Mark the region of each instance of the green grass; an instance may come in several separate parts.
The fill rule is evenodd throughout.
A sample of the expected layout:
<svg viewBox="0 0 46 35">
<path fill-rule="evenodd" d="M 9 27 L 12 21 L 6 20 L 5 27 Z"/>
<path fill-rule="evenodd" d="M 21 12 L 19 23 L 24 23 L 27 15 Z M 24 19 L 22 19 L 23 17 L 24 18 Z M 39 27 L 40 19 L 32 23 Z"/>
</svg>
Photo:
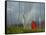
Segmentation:
<svg viewBox="0 0 46 35">
<path fill-rule="evenodd" d="M 38 29 L 38 31 L 35 30 L 35 31 L 31 29 L 26 29 L 25 27 L 25 29 L 22 27 L 18 27 L 18 28 L 14 26 L 9 26 L 11 27 L 7 27 L 7 34 L 10 34 L 14 33 L 12 34 L 19 33 L 27 33 L 38 32 L 44 32 L 44 29 Z"/>
</svg>

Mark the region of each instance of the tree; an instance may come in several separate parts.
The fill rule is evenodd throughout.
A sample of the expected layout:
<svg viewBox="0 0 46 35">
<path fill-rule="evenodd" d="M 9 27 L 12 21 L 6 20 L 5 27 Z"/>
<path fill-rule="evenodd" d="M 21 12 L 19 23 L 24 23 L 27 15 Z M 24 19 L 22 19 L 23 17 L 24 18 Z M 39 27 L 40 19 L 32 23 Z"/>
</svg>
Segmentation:
<svg viewBox="0 0 46 35">
<path fill-rule="evenodd" d="M 25 16 L 23 14 L 24 24 L 23 25 L 25 29 Z"/>
</svg>

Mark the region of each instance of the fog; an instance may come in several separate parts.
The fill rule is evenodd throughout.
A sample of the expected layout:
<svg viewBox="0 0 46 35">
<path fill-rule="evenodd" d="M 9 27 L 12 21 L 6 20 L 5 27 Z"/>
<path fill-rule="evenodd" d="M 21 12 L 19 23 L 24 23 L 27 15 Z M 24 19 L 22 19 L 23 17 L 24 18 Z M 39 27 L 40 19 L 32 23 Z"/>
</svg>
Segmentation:
<svg viewBox="0 0 46 35">
<path fill-rule="evenodd" d="M 25 3 L 21 2 L 20 3 L 18 2 L 7 2 L 7 23 L 10 24 L 15 24 L 21 22 L 22 23 L 26 22 L 24 23 L 31 23 L 32 20 L 36 20 L 40 19 L 36 17 L 40 17 L 42 21 L 43 20 L 46 18 L 44 18 L 45 16 L 44 13 L 45 13 L 44 10 L 45 10 L 44 6 L 45 8 L 44 3 L 27 3 L 23 2 Z M 23 16 L 24 16 L 24 17 L 23 18 Z"/>
</svg>

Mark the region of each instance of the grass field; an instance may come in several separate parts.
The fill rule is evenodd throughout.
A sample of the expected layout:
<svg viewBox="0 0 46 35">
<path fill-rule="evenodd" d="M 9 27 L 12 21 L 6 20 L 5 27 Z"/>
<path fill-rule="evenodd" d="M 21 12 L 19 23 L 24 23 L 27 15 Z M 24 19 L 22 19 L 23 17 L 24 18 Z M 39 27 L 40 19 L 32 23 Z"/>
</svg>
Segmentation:
<svg viewBox="0 0 46 35">
<path fill-rule="evenodd" d="M 39 28 L 35 30 L 31 29 L 26 29 L 25 27 L 25 29 L 22 27 L 18 27 L 18 28 L 14 26 L 9 26 L 11 27 L 7 27 L 7 29 L 6 33 L 9 34 L 21 33 L 31 33 L 40 32 L 44 32 L 46 30 Z"/>
</svg>

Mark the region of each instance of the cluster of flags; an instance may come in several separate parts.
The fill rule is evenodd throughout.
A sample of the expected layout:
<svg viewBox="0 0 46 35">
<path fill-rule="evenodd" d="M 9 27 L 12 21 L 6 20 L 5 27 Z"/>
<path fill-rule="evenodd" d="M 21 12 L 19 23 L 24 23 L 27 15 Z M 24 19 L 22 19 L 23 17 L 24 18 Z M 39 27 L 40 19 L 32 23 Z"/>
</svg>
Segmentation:
<svg viewBox="0 0 46 35">
<path fill-rule="evenodd" d="M 41 24 L 37 25 L 36 21 L 33 20 L 31 24 L 31 28 L 34 30 L 36 30 L 38 27 L 38 30 L 40 26 L 40 28 L 44 28 L 45 24 L 45 23 L 44 19 L 42 22 L 41 20 Z"/>
</svg>

